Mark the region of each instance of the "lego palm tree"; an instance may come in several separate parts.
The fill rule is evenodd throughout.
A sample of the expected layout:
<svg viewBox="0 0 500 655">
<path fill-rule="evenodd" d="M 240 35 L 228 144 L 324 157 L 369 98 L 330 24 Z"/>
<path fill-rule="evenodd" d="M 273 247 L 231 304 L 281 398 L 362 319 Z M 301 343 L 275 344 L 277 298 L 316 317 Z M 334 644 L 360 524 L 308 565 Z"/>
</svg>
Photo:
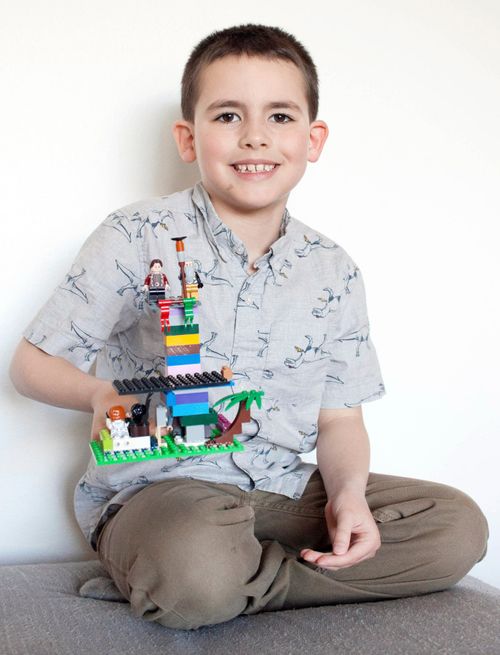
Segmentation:
<svg viewBox="0 0 500 655">
<path fill-rule="evenodd" d="M 243 390 L 237 393 L 229 395 L 222 398 L 215 402 L 212 407 L 214 408 L 219 405 L 223 406 L 227 400 L 226 411 L 238 403 L 239 405 L 237 413 L 233 421 L 228 428 L 218 434 L 213 433 L 209 443 L 226 444 L 233 442 L 235 435 L 241 434 L 243 424 L 249 422 L 251 418 L 250 409 L 254 403 L 261 409 L 262 401 L 263 391 L 247 390 Z"/>
</svg>

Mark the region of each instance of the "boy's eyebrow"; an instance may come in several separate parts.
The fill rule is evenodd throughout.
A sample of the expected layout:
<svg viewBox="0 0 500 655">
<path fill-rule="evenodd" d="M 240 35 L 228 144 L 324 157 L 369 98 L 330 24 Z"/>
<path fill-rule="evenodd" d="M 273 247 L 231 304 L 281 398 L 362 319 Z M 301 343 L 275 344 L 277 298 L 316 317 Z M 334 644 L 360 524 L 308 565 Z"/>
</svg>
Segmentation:
<svg viewBox="0 0 500 655">
<path fill-rule="evenodd" d="M 302 110 L 300 106 L 294 102 L 292 101 L 279 101 L 275 102 L 269 103 L 268 108 L 272 109 L 275 108 L 279 108 L 290 109 L 301 112 Z"/>
<path fill-rule="evenodd" d="M 216 100 L 207 107 L 207 111 L 211 111 L 215 109 L 220 109 L 229 107 L 234 108 L 243 108 L 246 106 L 239 101 L 233 100 Z M 300 106 L 294 102 L 289 100 L 285 100 L 281 101 L 274 101 L 267 104 L 265 109 L 289 109 L 301 112 L 303 111 Z"/>
</svg>

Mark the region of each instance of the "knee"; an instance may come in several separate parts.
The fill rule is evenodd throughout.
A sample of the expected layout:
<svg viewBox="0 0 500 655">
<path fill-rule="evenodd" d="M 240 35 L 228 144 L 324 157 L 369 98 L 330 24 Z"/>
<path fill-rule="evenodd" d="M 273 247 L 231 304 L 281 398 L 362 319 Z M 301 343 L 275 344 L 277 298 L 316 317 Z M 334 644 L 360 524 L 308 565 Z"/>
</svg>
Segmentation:
<svg viewBox="0 0 500 655">
<path fill-rule="evenodd" d="M 244 591 L 245 582 L 244 577 L 237 572 L 230 572 L 217 562 L 212 562 L 208 555 L 202 568 L 191 567 L 183 573 L 180 580 L 176 580 L 178 585 L 174 592 L 169 588 L 165 589 L 158 588 L 158 593 L 155 597 L 158 608 L 155 612 L 154 620 L 167 627 L 176 629 L 193 630 L 201 627 L 225 622 L 241 614 L 246 607 L 248 599 Z M 243 562 L 241 571 L 245 570 Z"/>
<path fill-rule="evenodd" d="M 438 499 L 436 506 L 438 510 L 436 517 L 440 523 L 440 543 L 435 555 L 441 560 L 444 568 L 443 573 L 448 582 L 447 586 L 453 585 L 466 575 L 472 567 L 484 557 L 486 553 L 488 536 L 488 526 L 486 518 L 479 507 L 468 495 L 451 487 L 443 487 L 446 491 L 445 497 Z"/>
<path fill-rule="evenodd" d="M 260 561 L 261 547 L 254 535 L 253 526 L 254 513 L 252 507 L 237 507 L 234 498 L 218 496 L 201 500 L 193 505 L 183 499 L 177 504 L 176 511 L 170 513 L 170 517 L 177 516 L 170 524 L 161 526 L 161 538 L 152 539 L 139 555 L 129 574 L 130 601 L 135 613 L 172 628 L 192 629 L 229 620 L 242 612 L 248 604 L 244 586 L 257 570 Z"/>
</svg>

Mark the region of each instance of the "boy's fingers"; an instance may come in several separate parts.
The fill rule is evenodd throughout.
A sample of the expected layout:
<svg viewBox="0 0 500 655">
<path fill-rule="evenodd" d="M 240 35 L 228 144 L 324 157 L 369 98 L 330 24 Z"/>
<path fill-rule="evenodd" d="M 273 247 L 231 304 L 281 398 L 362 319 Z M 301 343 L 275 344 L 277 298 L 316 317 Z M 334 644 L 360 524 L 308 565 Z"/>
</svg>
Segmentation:
<svg viewBox="0 0 500 655">
<path fill-rule="evenodd" d="M 94 422 L 91 429 L 91 439 L 94 440 L 98 440 L 99 438 L 99 434 L 102 429 L 106 427 L 105 423 L 101 421 L 94 421 Z"/>
<path fill-rule="evenodd" d="M 347 553 L 339 555 L 332 553 L 327 553 L 306 549 L 302 550 L 300 554 L 303 559 L 311 563 L 327 568 L 343 568 L 351 566 L 365 559 L 372 557 L 376 553 L 371 544 L 362 542 L 358 542 L 351 547 Z"/>
<path fill-rule="evenodd" d="M 319 558 L 328 555 L 327 553 L 313 550 L 311 549 L 305 549 L 300 552 L 300 556 L 305 560 L 309 562 L 316 563 Z"/>
<path fill-rule="evenodd" d="M 361 563 L 373 557 L 373 555 L 368 555 L 356 560 L 351 562 L 345 563 L 339 563 L 334 556 L 326 556 L 332 559 L 322 559 L 311 563 L 323 569 L 334 572 L 340 570 L 352 567 Z"/>
<path fill-rule="evenodd" d="M 348 551 L 351 539 L 351 522 L 347 516 L 340 515 L 337 525 L 332 538 L 332 550 L 335 555 L 340 555 L 344 554 Z"/>
</svg>

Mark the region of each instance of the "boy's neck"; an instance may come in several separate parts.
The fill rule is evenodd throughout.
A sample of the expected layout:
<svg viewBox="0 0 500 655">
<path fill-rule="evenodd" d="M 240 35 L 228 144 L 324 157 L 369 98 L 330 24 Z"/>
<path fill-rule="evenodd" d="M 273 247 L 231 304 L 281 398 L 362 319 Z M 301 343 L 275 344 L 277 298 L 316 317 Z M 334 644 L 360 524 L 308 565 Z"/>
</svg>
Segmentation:
<svg viewBox="0 0 500 655">
<path fill-rule="evenodd" d="M 216 202 L 212 201 L 216 212 L 220 219 L 244 244 L 248 255 L 248 273 L 255 272 L 254 262 L 268 252 L 272 244 L 279 238 L 285 207 L 285 203 L 281 206 L 255 212 L 244 213 L 230 210 L 226 207 L 218 207 Z"/>
</svg>

